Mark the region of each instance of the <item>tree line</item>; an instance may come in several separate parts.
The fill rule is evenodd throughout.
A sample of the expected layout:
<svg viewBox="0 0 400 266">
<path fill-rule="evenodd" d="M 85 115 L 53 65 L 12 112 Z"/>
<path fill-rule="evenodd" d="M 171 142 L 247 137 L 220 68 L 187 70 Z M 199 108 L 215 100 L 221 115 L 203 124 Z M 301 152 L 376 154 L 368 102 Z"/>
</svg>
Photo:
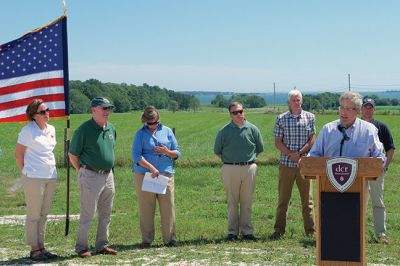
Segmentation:
<svg viewBox="0 0 400 266">
<path fill-rule="evenodd" d="M 101 96 L 110 100 L 114 105 L 114 112 L 121 113 L 138 110 L 142 110 L 148 105 L 152 105 L 159 109 L 167 109 L 174 112 L 180 110 L 191 110 L 195 111 L 199 108 L 200 104 L 199 100 L 193 96 L 177 92 L 156 86 L 151 86 L 145 83 L 141 86 L 131 85 L 124 83 L 119 84 L 111 83 L 102 83 L 101 81 L 94 79 L 90 79 L 86 81 L 80 81 L 74 80 L 69 83 L 70 93 L 70 113 L 73 114 L 88 113 L 91 99 Z"/>
<path fill-rule="evenodd" d="M 335 93 L 326 92 L 321 94 L 313 95 L 303 95 L 303 109 L 310 111 L 314 111 L 333 110 L 337 109 L 339 106 L 339 99 L 341 94 Z M 366 95 L 362 98 L 371 98 L 375 100 L 376 105 L 381 106 L 398 106 L 400 103 L 399 99 L 393 98 L 392 99 L 388 98 L 381 98 L 376 95 Z"/>
<path fill-rule="evenodd" d="M 242 103 L 245 108 L 258 108 L 263 107 L 267 105 L 265 99 L 260 96 L 248 94 L 243 94 L 233 95 L 228 99 L 225 98 L 222 94 L 218 94 L 211 102 L 211 104 L 217 107 L 225 108 L 228 107 L 228 106 L 230 102 L 234 102 L 236 101 Z"/>
<path fill-rule="evenodd" d="M 179 110 L 183 110 L 187 111 L 191 110 L 196 111 L 200 106 L 200 102 L 195 96 L 177 92 L 156 86 L 151 86 L 145 83 L 140 86 L 123 83 L 119 84 L 113 83 L 104 83 L 95 79 L 91 79 L 84 81 L 70 81 L 70 114 L 88 113 L 91 99 L 100 96 L 108 98 L 115 105 L 114 112 L 121 113 L 132 111 L 142 110 L 148 105 L 153 105 L 159 109 L 166 109 L 174 112 Z M 314 95 L 308 94 L 303 95 L 303 109 L 311 111 L 316 111 L 333 110 L 338 108 L 340 94 L 335 93 L 326 92 Z M 230 102 L 237 101 L 241 102 L 247 108 L 259 108 L 268 105 L 263 97 L 256 95 L 241 93 L 243 94 L 235 94 L 226 99 L 222 94 L 218 94 L 211 102 L 212 105 L 223 108 L 227 107 Z M 400 105 L 399 99 L 381 98 L 375 95 L 367 95 L 364 97 L 373 98 L 378 106 L 396 106 Z"/>
<path fill-rule="evenodd" d="M 307 94 L 303 95 L 303 110 L 313 111 L 336 110 L 339 105 L 339 99 L 341 94 L 337 93 L 324 92 L 316 95 Z M 229 98 L 225 98 L 222 94 L 218 94 L 211 102 L 211 104 L 217 107 L 227 107 L 230 102 L 234 101 L 238 101 L 242 103 L 247 108 L 257 108 L 266 106 L 267 104 L 263 97 L 255 95 L 247 94 L 242 94 L 234 95 Z M 396 106 L 400 105 L 399 99 L 393 98 L 381 98 L 376 95 L 367 95 L 363 98 L 371 98 L 375 100 L 376 105 L 383 106 Z"/>
</svg>

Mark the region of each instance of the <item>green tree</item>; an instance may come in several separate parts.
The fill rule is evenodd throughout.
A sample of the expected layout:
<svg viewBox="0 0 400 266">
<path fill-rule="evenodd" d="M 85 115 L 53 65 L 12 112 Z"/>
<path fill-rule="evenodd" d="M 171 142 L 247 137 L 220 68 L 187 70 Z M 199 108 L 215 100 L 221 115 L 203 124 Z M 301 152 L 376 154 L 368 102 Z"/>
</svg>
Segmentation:
<svg viewBox="0 0 400 266">
<path fill-rule="evenodd" d="M 172 111 L 174 113 L 178 110 L 179 106 L 178 102 L 174 100 L 172 100 L 170 102 L 169 101 L 168 110 Z"/>
<path fill-rule="evenodd" d="M 200 106 L 200 103 L 198 99 L 194 97 L 191 97 L 189 105 L 191 110 L 194 110 L 192 111 L 196 112 Z"/>
<path fill-rule="evenodd" d="M 399 99 L 394 98 L 392 99 L 391 100 L 391 105 L 394 106 L 398 106 L 399 104 Z"/>
<path fill-rule="evenodd" d="M 70 113 L 73 114 L 86 113 L 89 111 L 90 105 L 91 100 L 87 97 L 80 91 L 76 89 L 71 89 L 70 92 L 69 97 L 70 95 Z"/>
<path fill-rule="evenodd" d="M 122 113 L 127 112 L 131 110 L 131 105 L 128 97 L 126 96 L 124 97 L 119 97 L 114 99 L 113 102 L 113 103 L 115 107 L 115 112 Z"/>
<path fill-rule="evenodd" d="M 249 96 L 245 96 L 244 101 L 245 106 L 249 108 L 258 108 L 263 107 L 266 105 L 266 101 L 262 97 L 255 95 L 247 95 Z"/>
<path fill-rule="evenodd" d="M 225 108 L 228 106 L 228 101 L 223 95 L 219 94 L 211 101 L 211 104 L 218 107 Z"/>
</svg>

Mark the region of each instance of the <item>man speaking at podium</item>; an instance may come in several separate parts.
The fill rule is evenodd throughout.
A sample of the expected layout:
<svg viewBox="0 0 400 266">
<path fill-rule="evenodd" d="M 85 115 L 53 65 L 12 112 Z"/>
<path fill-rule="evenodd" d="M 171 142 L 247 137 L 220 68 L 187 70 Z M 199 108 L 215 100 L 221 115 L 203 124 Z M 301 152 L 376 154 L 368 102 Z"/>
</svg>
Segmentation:
<svg viewBox="0 0 400 266">
<path fill-rule="evenodd" d="M 365 252 L 365 213 L 361 213 L 365 208 L 366 201 L 361 200 L 364 195 L 361 181 L 357 183 L 352 192 L 340 193 L 345 191 L 338 189 L 337 185 L 349 185 L 350 176 L 344 184 L 340 184 L 336 178 L 340 180 L 346 180 L 343 176 L 339 177 L 332 174 L 326 178 L 331 182 L 329 183 L 341 192 L 330 191 L 330 185 L 318 190 L 320 199 L 319 208 L 319 218 L 318 229 L 320 237 L 317 246 L 317 265 L 323 261 L 329 262 L 334 261 L 346 262 L 341 265 L 351 265 L 346 263 L 354 261 L 354 265 L 366 265 Z M 382 169 L 385 158 L 383 151 L 383 146 L 378 137 L 378 130 L 373 124 L 358 118 L 357 115 L 361 112 L 362 98 L 360 94 L 353 92 L 345 92 L 340 96 L 339 103 L 339 119 L 326 124 L 322 129 L 316 140 L 316 141 L 310 152 L 310 157 L 340 157 L 363 158 L 379 158 L 383 161 L 381 165 Z M 331 164 L 329 169 L 333 169 Z"/>
<path fill-rule="evenodd" d="M 383 162 L 385 160 L 385 156 L 383 152 L 383 146 L 379 139 L 377 128 L 372 124 L 358 118 L 357 115 L 361 112 L 362 102 L 362 97 L 359 93 L 353 92 L 345 92 L 340 96 L 339 103 L 339 119 L 326 124 L 322 129 L 317 138 L 315 143 L 310 151 L 310 157 L 336 157 L 340 156 L 360 158 L 382 158 Z"/>
</svg>

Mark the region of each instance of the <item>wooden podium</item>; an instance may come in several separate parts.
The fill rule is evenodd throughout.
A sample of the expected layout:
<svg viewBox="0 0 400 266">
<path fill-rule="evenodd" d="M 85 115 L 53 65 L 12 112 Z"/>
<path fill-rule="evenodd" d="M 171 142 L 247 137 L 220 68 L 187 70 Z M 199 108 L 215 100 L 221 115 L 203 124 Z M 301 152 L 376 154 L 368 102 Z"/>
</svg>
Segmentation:
<svg viewBox="0 0 400 266">
<path fill-rule="evenodd" d="M 381 159 L 377 158 L 347 158 L 339 157 L 335 158 L 317 157 L 302 157 L 300 163 L 300 171 L 301 175 L 308 179 L 316 179 L 316 252 L 316 265 L 366 265 L 366 257 L 365 220 L 367 207 L 366 196 L 367 180 L 374 180 L 383 174 L 383 163 Z M 343 192 L 343 187 L 338 186 L 332 178 L 330 172 L 331 162 L 338 159 L 351 160 L 357 164 L 355 175 L 351 184 Z M 340 170 L 340 167 L 334 166 Z"/>
</svg>

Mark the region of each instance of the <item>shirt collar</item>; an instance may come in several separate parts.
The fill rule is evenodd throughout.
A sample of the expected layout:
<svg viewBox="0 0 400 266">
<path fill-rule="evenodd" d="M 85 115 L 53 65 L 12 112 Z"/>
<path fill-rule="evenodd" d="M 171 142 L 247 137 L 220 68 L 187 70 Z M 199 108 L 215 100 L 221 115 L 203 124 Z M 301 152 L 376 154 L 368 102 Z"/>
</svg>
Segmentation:
<svg viewBox="0 0 400 266">
<path fill-rule="evenodd" d="M 103 131 L 108 130 L 109 126 L 108 122 L 107 122 L 105 127 L 104 129 L 95 122 L 93 118 L 89 121 L 91 121 L 92 125 L 95 129 Z"/>
<path fill-rule="evenodd" d="M 305 111 L 301 110 L 300 114 L 296 115 L 293 115 L 290 110 L 288 111 L 291 117 L 293 118 L 297 118 L 298 117 L 302 118 L 303 114 L 305 113 L 303 112 Z"/>
<path fill-rule="evenodd" d="M 244 123 L 241 127 L 237 126 L 231 119 L 231 124 L 230 122 L 231 127 L 236 128 L 234 127 L 239 128 L 247 127 L 248 125 L 248 123 L 246 119 L 245 118 Z"/>
<path fill-rule="evenodd" d="M 45 129 L 41 129 L 38 124 L 34 121 L 30 122 L 34 124 L 32 125 L 38 130 L 42 132 L 46 133 L 50 130 L 49 129 L 47 125 Z"/>
</svg>

